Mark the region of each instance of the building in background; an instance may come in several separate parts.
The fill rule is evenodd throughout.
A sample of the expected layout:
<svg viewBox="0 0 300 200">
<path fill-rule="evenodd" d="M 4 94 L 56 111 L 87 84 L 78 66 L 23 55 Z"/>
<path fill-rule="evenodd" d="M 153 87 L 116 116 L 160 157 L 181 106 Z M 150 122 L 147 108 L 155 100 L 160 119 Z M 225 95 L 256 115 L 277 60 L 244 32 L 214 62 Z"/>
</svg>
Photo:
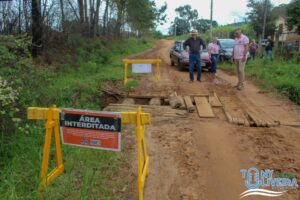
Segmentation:
<svg viewBox="0 0 300 200">
<path fill-rule="evenodd" d="M 279 16 L 275 22 L 276 30 L 275 39 L 279 47 L 284 48 L 291 48 L 300 52 L 300 36 L 296 31 L 296 26 L 293 30 L 289 31 L 287 25 L 286 21 L 286 17 L 283 15 L 279 15 Z"/>
</svg>

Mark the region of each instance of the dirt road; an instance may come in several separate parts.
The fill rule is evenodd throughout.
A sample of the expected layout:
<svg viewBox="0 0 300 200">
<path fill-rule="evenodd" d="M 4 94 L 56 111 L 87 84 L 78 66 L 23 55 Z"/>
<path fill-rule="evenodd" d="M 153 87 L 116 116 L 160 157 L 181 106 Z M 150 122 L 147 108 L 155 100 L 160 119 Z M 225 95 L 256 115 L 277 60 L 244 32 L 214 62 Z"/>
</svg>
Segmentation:
<svg viewBox="0 0 300 200">
<path fill-rule="evenodd" d="M 246 188 L 240 170 L 255 167 L 262 169 L 271 169 L 277 172 L 295 173 L 300 184 L 300 128 L 281 126 L 266 128 L 239 126 L 228 122 L 222 108 L 213 108 L 216 117 L 211 119 L 199 118 L 197 112 L 189 114 L 185 117 L 166 117 L 157 115 L 153 117 L 152 125 L 147 128 L 146 132 L 148 149 L 150 156 L 150 173 L 145 188 L 144 200 L 231 200 L 240 199 L 240 195 Z M 184 95 L 216 92 L 221 100 L 222 104 L 236 117 L 245 118 L 245 112 L 250 109 L 271 117 L 276 121 L 300 122 L 300 107 L 295 105 L 286 99 L 270 93 L 263 92 L 248 79 L 245 91 L 236 91 L 233 87 L 237 78 L 222 71 L 218 71 L 219 84 L 214 83 L 208 73 L 203 73 L 203 82 L 188 83 L 188 72 L 181 72 L 169 65 L 169 51 L 173 41 L 162 40 L 157 43 L 157 48 L 136 56 L 140 58 L 160 58 L 163 62 L 161 66 L 162 79 L 159 84 L 152 75 L 140 77 L 140 85 L 133 94 L 142 95 L 166 95 L 175 91 L 180 95 Z M 264 197 L 245 197 L 244 199 L 258 200 L 263 199 L 300 200 L 300 190 L 291 190 L 284 195 L 276 198 Z"/>
</svg>

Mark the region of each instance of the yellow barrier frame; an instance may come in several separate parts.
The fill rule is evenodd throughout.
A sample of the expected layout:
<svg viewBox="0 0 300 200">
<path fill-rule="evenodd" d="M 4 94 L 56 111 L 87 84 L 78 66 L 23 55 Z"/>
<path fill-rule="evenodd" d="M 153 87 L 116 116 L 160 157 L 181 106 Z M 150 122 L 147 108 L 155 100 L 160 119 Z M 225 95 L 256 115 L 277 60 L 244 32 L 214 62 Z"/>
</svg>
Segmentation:
<svg viewBox="0 0 300 200">
<path fill-rule="evenodd" d="M 145 135 L 144 137 L 145 125 L 150 125 L 150 114 L 142 112 L 142 108 L 140 106 L 137 111 L 138 112 L 126 112 L 122 113 L 122 123 L 125 124 L 135 124 L 136 126 L 135 130 L 137 138 L 138 156 L 138 192 L 139 200 L 143 200 L 143 193 L 146 177 L 148 176 L 149 172 L 149 156 L 146 148 Z"/>
<path fill-rule="evenodd" d="M 63 173 L 64 169 L 62 158 L 60 138 L 59 131 L 59 116 L 60 110 L 54 106 L 50 108 L 29 107 L 27 110 L 27 118 L 33 120 L 47 120 L 45 127 L 46 131 L 45 136 L 45 141 L 43 151 L 43 157 L 41 171 L 40 175 L 41 181 L 39 187 L 39 191 L 42 195 L 46 187 L 54 181 L 54 179 Z M 145 138 L 144 134 L 145 126 L 150 124 L 150 113 L 143 113 L 140 106 L 136 112 L 121 112 L 122 124 L 131 124 L 136 125 L 135 132 L 136 132 L 138 152 L 138 192 L 139 200 L 143 200 L 143 192 L 146 178 L 149 173 L 149 156 L 147 152 Z M 54 131 L 54 136 L 56 151 L 56 167 L 48 175 L 49 155 L 50 151 L 52 134 Z"/>
<path fill-rule="evenodd" d="M 59 126 L 59 116 L 60 110 L 54 106 L 50 108 L 44 108 L 32 107 L 28 108 L 27 113 L 27 118 L 33 120 L 47 120 L 45 126 L 45 141 L 43 149 L 43 156 L 41 169 L 40 176 L 40 180 L 39 191 L 42 195 L 47 186 L 53 182 L 55 178 L 62 174 L 64 170 L 64 166 L 62 158 L 61 145 L 60 141 Z M 52 136 L 54 136 L 54 140 L 56 153 L 56 166 L 48 175 L 49 158 L 51 143 Z"/>
<path fill-rule="evenodd" d="M 128 65 L 131 64 L 154 64 L 156 65 L 156 69 L 155 72 L 157 80 L 160 81 L 160 66 L 161 60 L 159 59 L 125 59 L 123 60 L 124 66 L 124 71 L 125 69 L 124 76 L 124 84 L 125 86 L 128 82 Z"/>
</svg>

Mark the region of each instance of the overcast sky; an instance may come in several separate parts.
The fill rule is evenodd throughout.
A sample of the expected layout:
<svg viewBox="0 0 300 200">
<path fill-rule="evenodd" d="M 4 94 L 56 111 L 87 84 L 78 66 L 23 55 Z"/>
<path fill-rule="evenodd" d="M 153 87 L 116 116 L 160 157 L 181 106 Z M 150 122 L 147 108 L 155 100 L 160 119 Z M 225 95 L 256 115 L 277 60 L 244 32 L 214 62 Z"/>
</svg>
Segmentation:
<svg viewBox="0 0 300 200">
<path fill-rule="evenodd" d="M 246 14 L 247 10 L 247 0 L 214 0 L 214 11 L 213 9 L 214 14 L 213 18 L 221 25 L 242 21 Z M 199 18 L 203 18 L 208 19 L 210 18 L 210 0 L 155 0 L 157 6 L 162 6 L 165 1 L 168 5 L 168 8 L 166 12 L 167 14 L 167 22 L 163 25 L 158 27 L 158 30 L 162 31 L 164 34 L 168 34 L 168 29 L 170 26 L 176 15 L 175 10 L 177 7 L 182 6 L 187 4 L 191 5 L 193 9 L 197 9 L 198 11 Z M 273 4 L 278 5 L 282 3 L 287 3 L 291 0 L 271 0 Z"/>
</svg>

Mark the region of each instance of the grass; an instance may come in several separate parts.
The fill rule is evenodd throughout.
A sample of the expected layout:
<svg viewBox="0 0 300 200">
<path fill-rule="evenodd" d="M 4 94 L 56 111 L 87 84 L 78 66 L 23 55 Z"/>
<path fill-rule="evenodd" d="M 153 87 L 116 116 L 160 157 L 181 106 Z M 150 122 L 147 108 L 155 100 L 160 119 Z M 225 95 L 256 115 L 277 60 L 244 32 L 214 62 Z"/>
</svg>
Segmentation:
<svg viewBox="0 0 300 200">
<path fill-rule="evenodd" d="M 300 69 L 299 65 L 293 59 L 289 62 L 278 59 L 274 61 L 270 61 L 262 59 L 258 59 L 254 61 L 249 61 L 246 66 L 246 75 L 247 75 L 257 81 L 262 88 L 269 90 L 274 90 L 278 92 L 287 96 L 291 100 L 300 105 Z M 221 68 L 232 71 L 235 69 L 233 65 L 221 65 Z"/>
<path fill-rule="evenodd" d="M 0 71 L 0 76 L 5 77 L 10 81 L 16 79 L 20 80 L 12 86 L 16 88 L 21 86 L 19 100 L 17 106 L 20 111 L 21 123 L 15 127 L 13 132 L 1 132 L 8 129 L 1 129 L 0 138 L 0 199 L 26 199 L 30 200 L 39 198 L 37 192 L 44 139 L 44 122 L 30 122 L 25 119 L 26 107 L 31 106 L 47 106 L 55 104 L 59 107 L 71 107 L 81 109 L 93 109 L 98 110 L 102 109 L 100 88 L 108 81 L 114 82 L 123 80 L 123 68 L 121 60 L 124 56 L 136 53 L 152 47 L 154 43 L 152 39 L 132 39 L 117 41 L 106 44 L 99 40 L 85 41 L 76 41 L 76 55 L 65 55 L 68 61 L 58 66 L 35 66 L 30 58 L 15 57 L 8 62 L 3 58 L 4 67 Z M 109 200 L 120 199 L 124 194 L 128 193 L 127 180 L 120 178 L 117 174 L 120 167 L 130 167 L 131 157 L 125 152 L 119 153 L 72 147 L 63 145 L 62 147 L 65 170 L 64 174 L 56 179 L 54 183 L 48 187 L 45 193 L 46 199 L 56 200 L 67 199 L 105 199 Z M 51 148 L 51 156 L 50 170 L 55 166 L 54 157 L 54 148 Z M 138 81 L 131 81 L 125 89 L 138 86 Z"/>
</svg>

